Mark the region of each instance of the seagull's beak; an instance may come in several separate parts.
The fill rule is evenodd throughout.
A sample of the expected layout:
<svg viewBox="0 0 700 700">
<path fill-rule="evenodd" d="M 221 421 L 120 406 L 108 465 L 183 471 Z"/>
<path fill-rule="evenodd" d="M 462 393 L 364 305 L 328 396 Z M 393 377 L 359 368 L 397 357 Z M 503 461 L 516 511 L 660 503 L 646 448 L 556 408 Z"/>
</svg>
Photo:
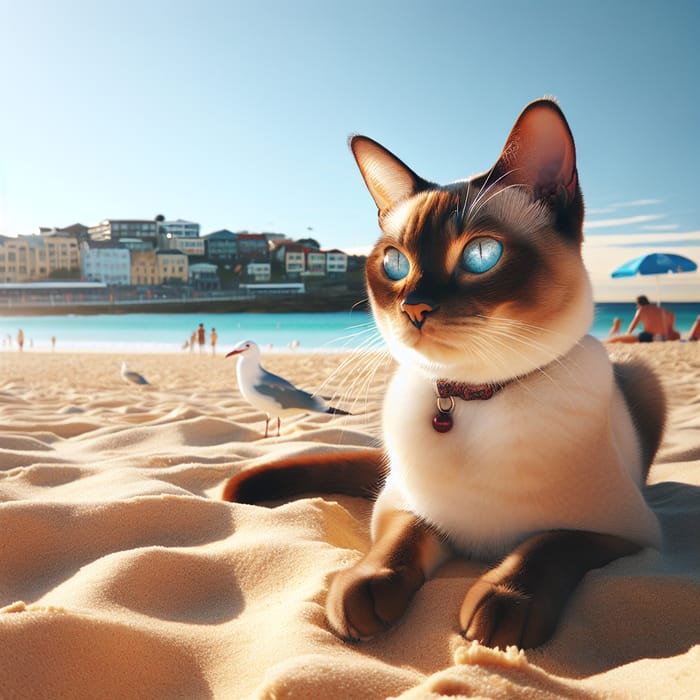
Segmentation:
<svg viewBox="0 0 700 700">
<path fill-rule="evenodd" d="M 225 358 L 227 358 L 241 353 L 245 351 L 242 349 L 235 349 L 226 354 Z"/>
</svg>

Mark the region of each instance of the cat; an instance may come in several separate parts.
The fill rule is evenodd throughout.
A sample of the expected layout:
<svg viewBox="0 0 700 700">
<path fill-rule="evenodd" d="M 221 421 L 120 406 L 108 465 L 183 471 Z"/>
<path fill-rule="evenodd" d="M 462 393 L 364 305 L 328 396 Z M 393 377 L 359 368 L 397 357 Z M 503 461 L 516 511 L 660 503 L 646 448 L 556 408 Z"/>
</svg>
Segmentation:
<svg viewBox="0 0 700 700">
<path fill-rule="evenodd" d="M 517 120 L 495 165 L 486 173 L 443 187 L 423 179 L 385 148 L 365 136 L 352 136 L 350 147 L 378 211 L 381 236 L 367 260 L 366 282 L 374 320 L 398 366 L 386 391 L 383 409 L 383 448 L 292 458 L 241 472 L 226 482 L 224 499 L 251 503 L 315 492 L 376 496 L 371 523 L 372 545 L 361 561 L 333 577 L 325 604 L 328 621 L 337 634 L 349 640 L 370 640 L 401 618 L 416 591 L 442 563 L 457 555 L 498 562 L 471 585 L 458 614 L 464 637 L 491 646 L 537 647 L 551 638 L 571 594 L 588 571 L 660 543 L 660 529 L 640 490 L 663 435 L 665 399 L 658 379 L 638 360 L 612 364 L 602 344 L 587 334 L 593 315 L 592 291 L 581 255 L 584 208 L 577 170 L 574 139 L 558 103 L 543 98 L 527 105 Z"/>
</svg>

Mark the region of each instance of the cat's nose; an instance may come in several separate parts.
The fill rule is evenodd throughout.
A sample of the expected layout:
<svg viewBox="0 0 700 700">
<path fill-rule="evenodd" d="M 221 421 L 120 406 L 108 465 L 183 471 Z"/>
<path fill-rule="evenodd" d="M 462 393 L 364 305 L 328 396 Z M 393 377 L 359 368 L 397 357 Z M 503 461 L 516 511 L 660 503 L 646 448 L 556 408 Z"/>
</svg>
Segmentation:
<svg viewBox="0 0 700 700">
<path fill-rule="evenodd" d="M 435 311 L 440 307 L 432 300 L 424 296 L 414 293 L 410 293 L 401 303 L 401 308 L 403 312 L 407 314 L 411 322 L 416 328 L 420 329 L 424 323 L 428 314 Z"/>
</svg>

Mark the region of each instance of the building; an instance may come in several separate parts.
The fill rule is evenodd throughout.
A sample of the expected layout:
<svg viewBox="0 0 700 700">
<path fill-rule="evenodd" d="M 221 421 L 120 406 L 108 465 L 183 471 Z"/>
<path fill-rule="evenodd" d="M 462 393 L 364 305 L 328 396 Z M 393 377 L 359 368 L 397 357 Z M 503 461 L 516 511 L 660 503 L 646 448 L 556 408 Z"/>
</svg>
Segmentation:
<svg viewBox="0 0 700 700">
<path fill-rule="evenodd" d="M 108 241 L 82 241 L 80 248 L 80 261 L 81 277 L 85 280 L 92 282 L 100 282 L 110 285 L 129 285 L 131 281 L 131 267 L 130 252 L 127 248 L 116 245 Z"/>
<path fill-rule="evenodd" d="M 80 267 L 80 255 L 77 237 L 52 233 L 45 236 L 37 237 L 31 237 L 36 245 L 45 247 L 48 271 L 48 277 L 74 277 L 79 275 Z"/>
<path fill-rule="evenodd" d="M 211 260 L 233 260 L 237 259 L 238 249 L 237 235 L 227 229 L 223 229 L 209 234 L 203 237 L 205 242 L 205 255 Z"/>
<path fill-rule="evenodd" d="M 188 258 L 184 253 L 178 250 L 160 250 L 156 252 L 157 266 L 157 284 L 188 284 Z"/>
<path fill-rule="evenodd" d="M 123 238 L 135 238 L 150 242 L 154 248 L 157 238 L 157 229 L 158 223 L 154 220 L 123 220 L 107 219 L 94 226 L 89 226 L 88 231 L 90 238 L 97 241 L 104 240 L 118 241 Z"/>
<path fill-rule="evenodd" d="M 237 233 L 237 254 L 236 259 L 240 262 L 244 263 L 256 261 L 259 262 L 268 262 L 270 256 L 268 240 L 264 234 L 242 233 Z"/>
<path fill-rule="evenodd" d="M 80 223 L 76 223 L 66 227 L 39 227 L 39 234 L 43 236 L 55 234 L 62 236 L 77 238 L 79 243 L 88 238 L 88 227 Z"/>
<path fill-rule="evenodd" d="M 165 221 L 159 222 L 159 233 L 167 235 L 169 233 L 171 237 L 188 238 L 199 238 L 200 234 L 200 224 L 191 222 L 180 219 L 172 221 Z"/>
<path fill-rule="evenodd" d="M 48 269 L 46 259 L 46 251 L 42 249 L 43 257 L 41 264 L 42 273 L 40 278 L 37 274 L 37 250 L 25 239 L 13 237 L 0 236 L 0 283 L 13 283 L 26 282 L 35 279 L 48 279 Z"/>
<path fill-rule="evenodd" d="M 271 263 L 259 263 L 255 262 L 253 263 L 249 263 L 246 267 L 246 275 L 248 279 L 257 282 L 269 282 L 271 279 Z"/>
<path fill-rule="evenodd" d="M 337 249 L 326 251 L 326 271 L 328 275 L 345 274 L 348 269 L 348 257 L 346 253 Z"/>
<path fill-rule="evenodd" d="M 285 246 L 284 261 L 284 270 L 287 275 L 299 275 L 305 271 L 305 252 L 302 246 L 295 244 Z"/>
<path fill-rule="evenodd" d="M 218 290 L 220 285 L 217 269 L 217 265 L 209 263 L 196 263 L 189 266 L 188 274 L 189 284 L 193 289 L 201 291 L 214 291 Z"/>
<path fill-rule="evenodd" d="M 305 248 L 306 266 L 305 273 L 308 275 L 326 275 L 326 253 L 321 251 Z"/>
<path fill-rule="evenodd" d="M 159 273 L 158 262 L 155 250 L 130 250 L 131 262 L 130 276 L 132 285 L 155 285 L 159 283 Z"/>
<path fill-rule="evenodd" d="M 56 234 L 34 235 L 12 237 L 0 236 L 0 282 L 14 283 L 46 280 L 52 278 L 74 278 L 80 276 L 80 259 L 77 239 L 70 236 L 60 236 Z"/>
<path fill-rule="evenodd" d="M 166 234 L 166 236 L 160 236 L 159 248 L 162 250 L 178 250 L 188 256 L 204 256 L 206 251 L 204 239 L 196 238 L 173 236 Z"/>
<path fill-rule="evenodd" d="M 205 244 L 204 240 L 200 238 L 200 224 L 179 219 L 174 221 L 168 221 L 158 222 L 158 246 L 160 249 L 173 250 L 179 250 L 189 256 L 205 256 Z"/>
</svg>

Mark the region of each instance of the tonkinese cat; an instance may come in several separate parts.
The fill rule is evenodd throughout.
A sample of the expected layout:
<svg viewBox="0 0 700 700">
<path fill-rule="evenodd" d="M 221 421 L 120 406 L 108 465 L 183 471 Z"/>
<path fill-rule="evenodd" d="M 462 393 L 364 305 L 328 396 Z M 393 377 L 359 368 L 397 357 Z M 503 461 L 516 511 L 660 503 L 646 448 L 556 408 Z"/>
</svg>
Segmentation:
<svg viewBox="0 0 700 700">
<path fill-rule="evenodd" d="M 372 546 L 361 561 L 332 579 L 326 606 L 330 626 L 343 638 L 363 640 L 375 636 L 402 616 L 415 592 L 442 562 L 455 555 L 501 561 L 470 586 L 458 616 L 463 635 L 489 645 L 535 647 L 549 639 L 572 592 L 587 571 L 660 542 L 660 529 L 640 490 L 662 436 L 665 408 L 662 390 L 654 375 L 638 362 L 612 365 L 602 344 L 586 334 L 593 318 L 592 290 L 581 257 L 583 207 L 572 134 L 556 102 L 542 99 L 528 105 L 517 120 L 495 165 L 487 173 L 443 187 L 424 180 L 378 143 L 355 135 L 349 144 L 378 211 L 381 236 L 367 262 L 366 279 L 374 319 L 399 367 L 386 390 L 383 413 L 383 449 L 296 458 L 244 471 L 227 482 L 224 498 L 251 503 L 309 492 L 378 493 L 372 516 Z"/>
</svg>

